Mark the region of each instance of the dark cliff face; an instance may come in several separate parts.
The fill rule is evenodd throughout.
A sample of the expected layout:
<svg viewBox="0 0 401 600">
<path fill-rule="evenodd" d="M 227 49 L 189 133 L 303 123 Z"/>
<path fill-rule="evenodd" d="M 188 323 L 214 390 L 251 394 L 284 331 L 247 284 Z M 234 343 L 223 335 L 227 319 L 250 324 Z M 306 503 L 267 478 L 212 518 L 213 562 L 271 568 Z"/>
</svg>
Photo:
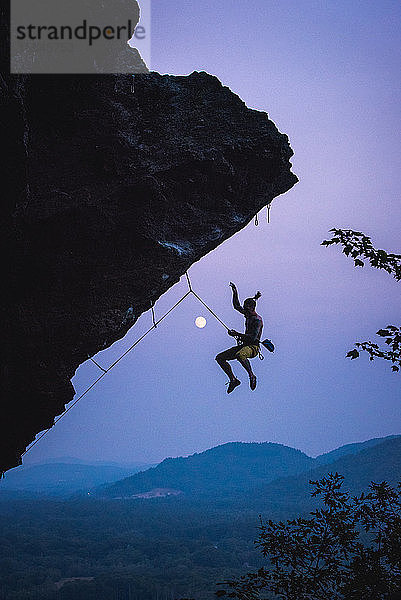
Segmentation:
<svg viewBox="0 0 401 600">
<path fill-rule="evenodd" d="M 201 72 L 185 77 L 163 76 L 153 73 L 132 76 L 39 76 L 12 78 L 2 81 L 2 119 L 13 124 L 9 155 L 13 188 L 7 191 L 3 222 L 9 278 L 6 312 L 5 358 L 1 378 L 4 406 L 2 418 L 0 471 L 19 464 L 21 455 L 36 433 L 49 427 L 75 394 L 70 380 L 80 363 L 125 335 L 136 319 L 196 261 L 246 225 L 263 206 L 292 187 L 298 179 L 290 171 L 291 150 L 286 135 L 281 134 L 264 113 L 248 109 L 242 101 L 214 77 Z M 134 318 L 125 319 L 129 307 L 133 307 Z"/>
</svg>

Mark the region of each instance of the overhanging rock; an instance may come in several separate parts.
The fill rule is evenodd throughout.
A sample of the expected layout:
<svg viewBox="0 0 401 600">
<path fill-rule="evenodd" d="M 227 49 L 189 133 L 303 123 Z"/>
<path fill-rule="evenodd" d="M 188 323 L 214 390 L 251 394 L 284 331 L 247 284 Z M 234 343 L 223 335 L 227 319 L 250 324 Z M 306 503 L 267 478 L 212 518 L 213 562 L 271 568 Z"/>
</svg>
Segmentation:
<svg viewBox="0 0 401 600">
<path fill-rule="evenodd" d="M 240 98 L 209 74 L 196 72 L 185 78 L 154 73 L 131 76 L 45 76 L 11 77 L 2 84 L 4 119 L 12 121 L 17 138 L 10 146 L 10 170 L 15 185 L 8 193 L 4 219 L 10 282 L 6 314 L 5 359 L 2 372 L 3 403 L 0 467 L 3 471 L 20 463 L 20 456 L 37 432 L 49 427 L 75 394 L 70 381 L 80 363 L 123 336 L 143 311 L 147 310 L 195 262 L 245 226 L 264 205 L 297 183 L 289 162 L 292 152 L 286 135 L 280 133 L 265 113 L 248 109 Z"/>
</svg>

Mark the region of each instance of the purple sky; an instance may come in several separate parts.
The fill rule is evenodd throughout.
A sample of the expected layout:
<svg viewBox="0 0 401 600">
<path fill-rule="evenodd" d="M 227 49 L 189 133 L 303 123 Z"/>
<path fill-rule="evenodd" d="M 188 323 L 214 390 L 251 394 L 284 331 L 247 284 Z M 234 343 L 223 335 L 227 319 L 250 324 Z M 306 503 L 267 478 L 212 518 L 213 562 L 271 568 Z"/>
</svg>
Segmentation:
<svg viewBox="0 0 401 600">
<path fill-rule="evenodd" d="M 347 443 L 401 432 L 401 375 L 392 373 L 388 364 L 378 361 L 371 364 L 366 356 L 352 362 L 343 358 L 355 341 L 369 339 L 381 326 L 400 323 L 400 284 L 385 273 L 368 268 L 356 269 L 337 247 L 324 248 L 319 245 L 333 226 L 365 231 L 376 246 L 401 254 L 399 181 L 401 149 L 400 136 L 400 31 L 401 5 L 397 1 L 345 0 L 318 1 L 216 0 L 153 0 L 152 68 L 162 73 L 187 74 L 200 69 L 216 75 L 252 108 L 266 111 L 281 131 L 287 133 L 294 151 L 293 170 L 301 181 L 292 190 L 274 201 L 269 226 L 261 213 L 259 228 L 252 224 L 193 266 L 190 273 L 196 290 L 228 324 L 241 329 L 243 318 L 231 308 L 230 280 L 237 282 L 241 298 L 262 291 L 257 311 L 264 317 L 266 336 L 273 339 L 277 353 L 252 361 L 259 381 L 255 392 L 250 392 L 244 371 L 233 365 L 243 384 L 228 397 L 224 375 L 213 361 L 216 353 L 232 344 L 224 329 L 191 297 L 101 382 L 26 456 L 25 463 L 62 455 L 95 460 L 138 461 L 157 462 L 168 456 L 187 455 L 229 441 L 271 441 L 286 444 L 315 455 Z M 97 356 L 106 367 L 151 324 L 151 316 L 145 313 L 123 341 Z M 91 363 L 80 367 L 73 383 L 79 393 L 99 374 Z M 184 280 L 160 299 L 155 311 L 159 315 L 186 291 Z M 207 317 L 207 326 L 200 331 L 193 323 L 198 314 Z"/>
</svg>

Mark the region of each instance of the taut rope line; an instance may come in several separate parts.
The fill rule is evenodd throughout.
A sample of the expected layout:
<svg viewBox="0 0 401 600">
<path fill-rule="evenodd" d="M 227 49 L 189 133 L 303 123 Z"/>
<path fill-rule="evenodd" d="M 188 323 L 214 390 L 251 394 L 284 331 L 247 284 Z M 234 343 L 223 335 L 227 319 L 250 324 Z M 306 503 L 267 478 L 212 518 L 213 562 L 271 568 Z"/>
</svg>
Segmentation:
<svg viewBox="0 0 401 600">
<path fill-rule="evenodd" d="M 106 373 L 107 371 L 107 369 L 105 369 L 99 364 L 91 357 L 90 356 L 90 360 L 101 370 Z"/>
<path fill-rule="evenodd" d="M 185 276 L 186 274 L 187 281 L 189 288 L 189 292 L 193 294 L 210 313 L 220 322 L 224 328 L 228 331 L 229 329 L 227 326 L 217 315 L 198 295 L 193 289 L 191 283 L 188 273 L 186 271 Z"/>
<path fill-rule="evenodd" d="M 152 319 L 153 323 L 151 327 L 141 336 L 122 354 L 106 369 L 101 366 L 92 358 L 90 359 L 97 367 L 103 371 L 101 375 L 95 380 L 91 384 L 79 397 L 74 400 L 71 404 L 59 417 L 55 419 L 53 425 L 46 430 L 36 439 L 32 443 L 21 455 L 22 457 L 29 452 L 40 440 L 44 438 L 47 434 L 73 407 L 112 369 L 136 346 L 154 329 L 182 302 L 192 293 L 198 300 L 218 321 L 228 332 L 229 328 L 227 326 L 217 315 L 200 297 L 193 289 L 188 273 L 186 271 L 185 274 L 188 286 L 188 291 L 165 313 L 157 320 L 155 320 L 154 306 L 151 307 L 152 313 Z"/>
<path fill-rule="evenodd" d="M 229 331 L 229 327 L 218 317 L 210 307 L 208 307 L 206 303 L 192 290 L 191 291 L 191 292 L 202 304 L 222 325 L 227 331 Z"/>
</svg>

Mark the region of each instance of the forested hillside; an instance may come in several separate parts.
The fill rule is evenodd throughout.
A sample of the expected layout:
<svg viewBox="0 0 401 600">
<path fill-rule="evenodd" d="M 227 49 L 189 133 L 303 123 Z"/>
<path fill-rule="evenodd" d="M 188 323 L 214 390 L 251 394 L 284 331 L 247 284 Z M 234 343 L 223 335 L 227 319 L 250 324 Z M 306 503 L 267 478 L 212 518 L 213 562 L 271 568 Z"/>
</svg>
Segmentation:
<svg viewBox="0 0 401 600">
<path fill-rule="evenodd" d="M 23 498 L 7 500 L 6 492 L 0 494 L 0 597 L 9 600 L 171 600 L 182 597 L 211 600 L 215 597 L 216 583 L 256 569 L 261 565 L 261 555 L 252 542 L 258 536 L 259 516 L 276 520 L 308 513 L 316 503 L 311 500 L 308 480 L 332 471 L 338 471 L 346 476 L 345 486 L 356 492 L 363 491 L 370 480 L 394 482 L 400 474 L 401 456 L 401 438 L 383 440 L 358 452 L 343 456 L 331 464 L 315 467 L 316 461 L 292 449 L 274 444 L 227 444 L 187 459 L 170 459 L 146 473 L 153 475 L 163 468 L 184 484 L 195 480 L 194 463 L 198 468 L 198 488 L 206 481 L 203 493 L 192 492 L 174 497 L 148 499 L 117 499 L 88 496 L 65 500 Z M 260 484 L 261 475 L 271 473 L 264 464 L 266 456 L 270 456 L 272 466 L 280 473 L 283 468 L 283 457 L 290 459 L 291 468 L 303 464 L 307 467 L 304 473 Z M 224 462 L 235 483 L 232 487 L 221 486 L 218 494 L 214 482 L 225 473 L 218 470 Z M 249 456 L 247 469 L 244 453 L 254 454 L 254 469 Z"/>
<path fill-rule="evenodd" d="M 229 496 L 236 492 L 253 489 L 256 485 L 273 480 L 279 477 L 300 473 L 313 466 L 313 460 L 301 451 L 280 444 L 268 443 L 245 443 L 235 442 L 218 446 L 201 453 L 197 453 L 185 458 L 169 458 L 165 460 L 156 467 L 140 473 L 97 491 L 97 495 L 108 497 L 126 497 L 156 488 L 171 488 L 182 491 L 188 494 L 221 494 Z"/>
</svg>

